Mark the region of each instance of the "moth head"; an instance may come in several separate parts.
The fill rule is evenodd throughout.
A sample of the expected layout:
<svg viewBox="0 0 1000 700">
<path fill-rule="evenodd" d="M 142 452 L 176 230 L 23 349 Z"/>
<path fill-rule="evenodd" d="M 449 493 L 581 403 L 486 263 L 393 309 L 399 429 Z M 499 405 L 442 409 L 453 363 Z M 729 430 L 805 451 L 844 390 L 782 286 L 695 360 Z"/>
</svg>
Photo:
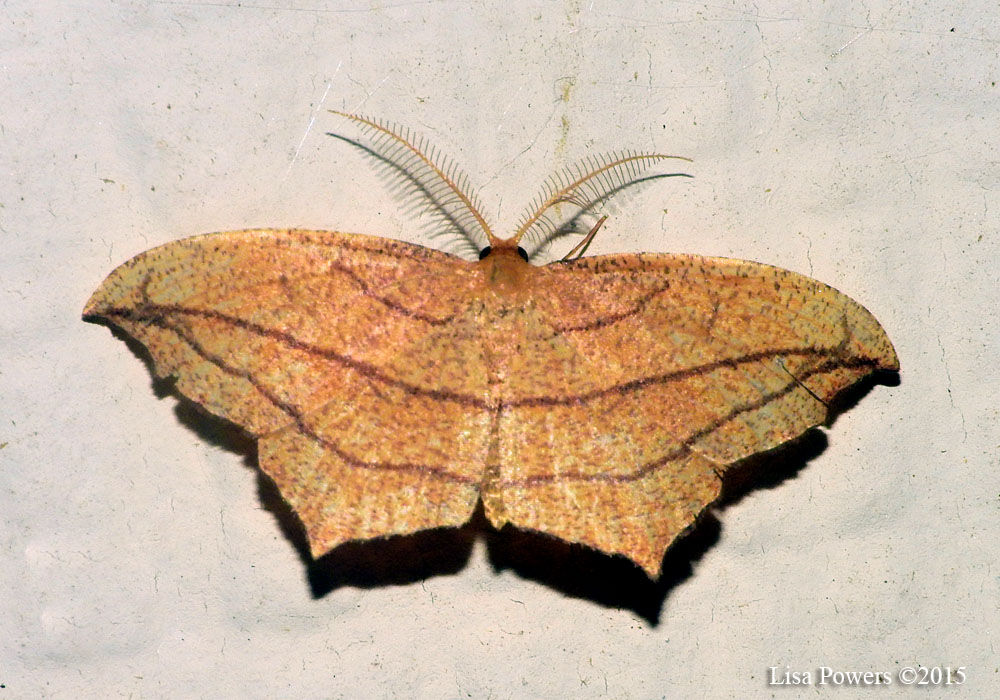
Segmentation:
<svg viewBox="0 0 1000 700">
<path fill-rule="evenodd" d="M 479 251 L 479 260 L 483 260 L 492 254 L 503 255 L 508 254 L 509 250 L 513 249 L 518 257 L 528 263 L 529 259 L 527 251 L 516 243 L 513 239 L 499 240 L 495 249 L 493 245 L 488 245 Z"/>
</svg>

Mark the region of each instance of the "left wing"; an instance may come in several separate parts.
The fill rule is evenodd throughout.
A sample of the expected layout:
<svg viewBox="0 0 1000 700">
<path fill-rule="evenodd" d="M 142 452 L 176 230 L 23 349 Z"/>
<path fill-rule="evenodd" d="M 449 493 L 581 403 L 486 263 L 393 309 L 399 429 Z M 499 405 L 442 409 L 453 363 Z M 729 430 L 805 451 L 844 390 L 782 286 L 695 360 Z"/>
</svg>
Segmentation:
<svg viewBox="0 0 1000 700">
<path fill-rule="evenodd" d="M 875 369 L 898 370 L 898 359 L 883 329 L 866 309 L 834 289 L 798 274 L 758 263 L 695 256 L 642 254 L 595 257 L 541 267 L 531 312 L 526 314 L 523 333 L 504 370 L 519 380 L 504 384 L 499 416 L 499 476 L 484 485 L 483 501 L 503 504 L 486 512 L 496 524 L 505 521 L 632 558 L 652 576 L 659 574 L 663 552 L 719 494 L 726 465 L 789 440 L 826 420 L 828 400 Z"/>
</svg>

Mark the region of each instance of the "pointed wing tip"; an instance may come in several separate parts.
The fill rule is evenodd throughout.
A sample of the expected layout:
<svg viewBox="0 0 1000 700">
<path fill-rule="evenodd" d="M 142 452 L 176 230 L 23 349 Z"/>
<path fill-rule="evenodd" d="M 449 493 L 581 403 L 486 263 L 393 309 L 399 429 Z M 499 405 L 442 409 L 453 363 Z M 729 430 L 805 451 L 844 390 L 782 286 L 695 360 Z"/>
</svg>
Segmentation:
<svg viewBox="0 0 1000 700">
<path fill-rule="evenodd" d="M 900 364 L 898 355 L 893 345 L 883 330 L 881 336 L 876 343 L 870 345 L 859 353 L 860 358 L 866 358 L 872 372 L 898 373 L 900 369 Z"/>
<path fill-rule="evenodd" d="M 856 308 L 850 319 L 845 319 L 845 324 L 849 327 L 857 342 L 856 351 L 859 356 L 868 358 L 872 365 L 874 371 L 899 372 L 900 364 L 897 352 L 886 330 L 872 312 L 849 298 L 847 298 Z"/>
<path fill-rule="evenodd" d="M 106 304 L 103 298 L 103 284 L 91 296 L 86 303 L 81 313 L 82 320 L 89 322 L 99 322 L 105 318 L 103 311 L 105 310 Z"/>
<path fill-rule="evenodd" d="M 625 551 L 620 549 L 616 551 L 603 551 L 613 558 L 624 557 L 644 573 L 653 582 L 658 581 L 663 573 L 663 563 L 666 552 L 674 542 L 672 540 L 670 544 L 660 547 L 655 546 L 643 551 Z"/>
<path fill-rule="evenodd" d="M 310 555 L 313 561 L 317 561 L 325 555 L 334 549 L 338 545 L 329 546 L 318 540 L 308 537 L 308 531 L 307 533 L 307 537 Z"/>
<path fill-rule="evenodd" d="M 352 538 L 349 534 L 346 538 L 343 534 L 337 535 L 320 525 L 311 527 L 305 522 L 301 513 L 292 506 L 293 510 L 306 537 L 310 555 L 313 561 L 317 561 L 338 547 L 350 541 L 356 541 L 361 538 Z"/>
<path fill-rule="evenodd" d="M 109 276 L 92 294 L 86 303 L 81 313 L 82 320 L 95 323 L 107 323 L 109 320 L 109 312 L 112 312 L 117 306 L 115 300 L 111 298 L 111 288 L 108 283 L 112 276 Z"/>
<path fill-rule="evenodd" d="M 662 556 L 654 560 L 649 560 L 644 562 L 634 561 L 638 566 L 647 576 L 651 581 L 655 582 L 659 580 L 663 572 L 662 562 L 663 560 Z"/>
<path fill-rule="evenodd" d="M 900 372 L 900 364 L 897 352 L 890 341 L 888 349 L 888 352 L 882 363 L 879 367 L 880 370 L 891 372 Z"/>
</svg>

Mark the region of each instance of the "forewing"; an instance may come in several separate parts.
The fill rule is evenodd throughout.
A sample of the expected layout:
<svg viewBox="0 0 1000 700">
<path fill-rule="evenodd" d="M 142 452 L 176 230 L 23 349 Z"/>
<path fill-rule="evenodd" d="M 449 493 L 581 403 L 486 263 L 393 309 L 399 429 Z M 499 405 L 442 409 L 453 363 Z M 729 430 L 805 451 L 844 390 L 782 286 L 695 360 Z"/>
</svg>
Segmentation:
<svg viewBox="0 0 1000 700">
<path fill-rule="evenodd" d="M 212 413 L 233 421 L 260 439 L 259 461 L 303 521 L 315 556 L 343 541 L 464 523 L 475 505 L 490 425 L 482 349 L 468 311 L 469 265 L 457 257 L 397 241 L 333 232 L 252 230 L 205 235 L 172 243 L 145 252 L 116 269 L 89 300 L 83 315 L 121 328 L 149 348 L 157 377 L 176 376 L 177 390 Z"/>
<path fill-rule="evenodd" d="M 719 494 L 724 466 L 784 442 L 825 421 L 829 399 L 875 369 L 898 370 L 896 355 L 883 329 L 866 309 L 831 287 L 792 272 L 751 262 L 677 255 L 617 255 L 553 264 L 541 270 L 523 345 L 511 360 L 507 376 L 519 378 L 505 385 L 499 421 L 499 477 L 492 486 L 504 508 L 490 517 L 630 557 L 652 575 L 658 575 L 664 550 Z"/>
</svg>

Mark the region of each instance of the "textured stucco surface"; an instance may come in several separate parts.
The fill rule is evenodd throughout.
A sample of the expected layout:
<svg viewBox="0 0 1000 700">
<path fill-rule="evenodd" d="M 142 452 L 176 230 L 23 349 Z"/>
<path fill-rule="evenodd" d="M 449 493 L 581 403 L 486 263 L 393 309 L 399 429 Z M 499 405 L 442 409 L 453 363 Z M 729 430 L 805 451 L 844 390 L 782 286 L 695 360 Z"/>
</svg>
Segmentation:
<svg viewBox="0 0 1000 700">
<path fill-rule="evenodd" d="M 895 675 L 908 665 L 966 667 L 956 697 L 990 697 L 1000 691 L 996 633 L 1000 628 L 998 342 L 1000 25 L 994 4 L 977 0 L 952 11 L 917 2 L 704 4 L 655 2 L 357 3 L 31 3 L 7 2 L 0 31 L 0 339 L 0 685 L 0 697 L 241 697 L 516 698 L 793 697 L 794 690 L 767 684 L 769 672 L 875 671 L 893 676 L 878 698 L 910 697 Z M 352 133 L 327 108 L 354 110 L 410 125 L 465 167 L 500 232 L 508 231 L 547 174 L 588 154 L 631 147 L 690 156 L 689 179 L 656 180 L 620 199 L 590 252 L 677 251 L 755 259 L 814 276 L 862 302 L 887 328 L 903 364 L 898 386 L 877 385 L 833 424 L 765 464 L 754 489 L 734 483 L 731 498 L 667 556 L 665 582 L 653 586 L 628 565 L 482 526 L 351 550 L 313 570 L 300 557 L 301 542 L 239 435 L 201 418 L 166 393 L 128 346 L 78 317 L 88 295 L 114 266 L 148 247 L 191 234 L 256 226 L 327 228 L 433 243 L 355 149 L 324 132 Z"/>
</svg>

